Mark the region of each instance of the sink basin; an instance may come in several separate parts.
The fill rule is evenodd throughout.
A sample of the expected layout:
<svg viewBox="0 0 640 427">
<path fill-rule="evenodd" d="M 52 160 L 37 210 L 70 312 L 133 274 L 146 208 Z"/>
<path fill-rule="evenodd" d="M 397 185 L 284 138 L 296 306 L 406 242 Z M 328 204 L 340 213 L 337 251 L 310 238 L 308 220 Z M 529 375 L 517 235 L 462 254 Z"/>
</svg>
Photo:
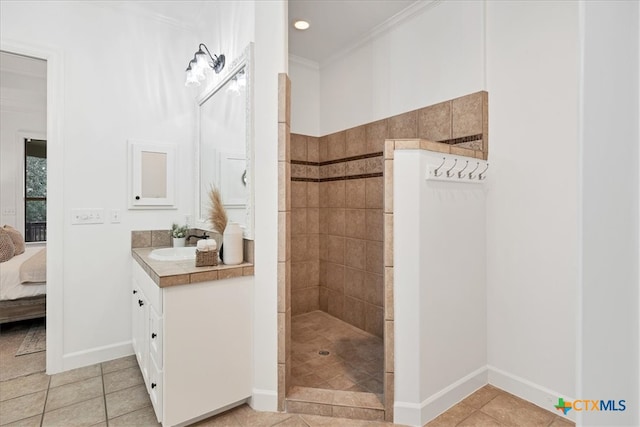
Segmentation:
<svg viewBox="0 0 640 427">
<path fill-rule="evenodd" d="M 169 248 L 155 249 L 150 253 L 149 258 L 159 261 L 172 261 L 191 260 L 195 260 L 195 247 L 177 247 L 173 248 Z"/>
</svg>

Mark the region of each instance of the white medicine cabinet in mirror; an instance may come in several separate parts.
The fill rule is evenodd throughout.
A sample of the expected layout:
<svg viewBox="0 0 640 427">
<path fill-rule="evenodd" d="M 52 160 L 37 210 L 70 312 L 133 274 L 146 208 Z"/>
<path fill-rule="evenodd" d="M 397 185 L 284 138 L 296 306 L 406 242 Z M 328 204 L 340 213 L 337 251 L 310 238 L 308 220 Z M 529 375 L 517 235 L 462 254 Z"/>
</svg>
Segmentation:
<svg viewBox="0 0 640 427">
<path fill-rule="evenodd" d="M 214 230 L 208 218 L 211 206 L 209 195 L 212 186 L 218 188 L 229 220 L 241 224 L 244 238 L 253 240 L 254 236 L 254 213 L 253 146 L 254 142 L 253 125 L 253 44 L 249 44 L 241 56 L 232 63 L 227 73 L 217 84 L 198 97 L 198 134 L 199 138 L 196 151 L 198 191 L 196 198 L 196 226 L 203 229 Z"/>
</svg>

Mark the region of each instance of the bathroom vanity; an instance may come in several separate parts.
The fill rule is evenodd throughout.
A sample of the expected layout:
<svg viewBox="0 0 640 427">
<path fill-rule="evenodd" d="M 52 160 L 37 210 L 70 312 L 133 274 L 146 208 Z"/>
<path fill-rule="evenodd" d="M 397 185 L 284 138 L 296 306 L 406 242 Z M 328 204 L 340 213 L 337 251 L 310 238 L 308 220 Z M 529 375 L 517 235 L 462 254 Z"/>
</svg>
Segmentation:
<svg viewBox="0 0 640 427">
<path fill-rule="evenodd" d="M 133 347 L 158 420 L 165 426 L 183 425 L 215 414 L 244 401 L 251 396 L 252 373 L 251 350 L 251 337 L 253 266 L 246 263 L 236 266 L 196 267 L 194 261 L 155 261 L 149 258 L 152 248 L 133 249 L 133 266 L 131 300 L 132 307 Z"/>
</svg>

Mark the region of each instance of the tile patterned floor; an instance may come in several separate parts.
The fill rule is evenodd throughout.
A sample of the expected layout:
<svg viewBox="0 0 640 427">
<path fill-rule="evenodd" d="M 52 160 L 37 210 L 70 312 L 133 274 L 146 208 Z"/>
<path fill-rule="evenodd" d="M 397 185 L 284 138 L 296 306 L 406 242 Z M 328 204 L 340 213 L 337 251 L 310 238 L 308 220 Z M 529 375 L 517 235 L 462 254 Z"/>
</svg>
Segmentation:
<svg viewBox="0 0 640 427">
<path fill-rule="evenodd" d="M 45 352 L 15 357 L 15 353 L 30 326 L 29 321 L 0 326 L 0 426 L 58 426 L 62 427 L 81 426 L 158 426 L 134 356 L 127 357 L 50 376 L 45 373 Z M 468 397 L 428 424 L 427 427 L 454 426 L 529 426 L 568 427 L 574 425 L 552 413 L 491 386 L 486 386 Z M 283 413 L 256 412 L 247 405 L 243 405 L 200 422 L 196 426 L 258 427 L 392 427 L 390 423 Z"/>
<path fill-rule="evenodd" d="M 336 390 L 366 392 L 383 394 L 383 386 L 384 353 L 382 339 L 359 329 L 321 311 L 316 311 L 292 317 L 292 385 L 297 386 Z M 328 355 L 319 355 L 322 350 L 330 351 Z"/>
</svg>

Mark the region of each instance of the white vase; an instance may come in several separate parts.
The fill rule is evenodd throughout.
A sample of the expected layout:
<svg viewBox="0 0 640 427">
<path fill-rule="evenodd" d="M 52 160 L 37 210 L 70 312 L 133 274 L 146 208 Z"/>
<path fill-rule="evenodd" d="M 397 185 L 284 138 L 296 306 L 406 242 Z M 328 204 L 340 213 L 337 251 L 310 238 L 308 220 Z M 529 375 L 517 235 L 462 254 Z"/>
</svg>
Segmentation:
<svg viewBox="0 0 640 427">
<path fill-rule="evenodd" d="M 185 237 L 179 238 L 174 237 L 173 240 L 173 247 L 184 247 L 185 245 L 186 238 Z"/>
<path fill-rule="evenodd" d="M 224 250 L 223 261 L 225 265 L 235 265 L 243 263 L 243 234 L 241 226 L 237 223 L 229 222 L 226 227 L 223 234 L 223 252 Z"/>
</svg>

